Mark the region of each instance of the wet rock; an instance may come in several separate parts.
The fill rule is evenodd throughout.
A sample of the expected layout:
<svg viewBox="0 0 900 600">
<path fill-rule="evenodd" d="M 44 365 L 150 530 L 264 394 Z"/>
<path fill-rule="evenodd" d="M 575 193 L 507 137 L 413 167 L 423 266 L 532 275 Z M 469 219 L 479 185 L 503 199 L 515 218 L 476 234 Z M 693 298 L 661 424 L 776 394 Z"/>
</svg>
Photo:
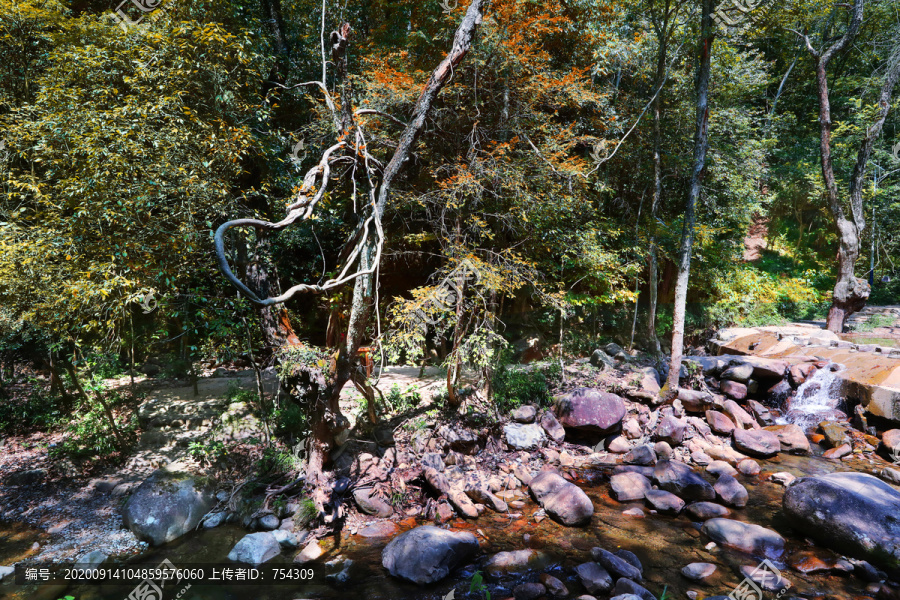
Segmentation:
<svg viewBox="0 0 900 600">
<path fill-rule="evenodd" d="M 850 444 L 845 444 L 828 450 L 823 453 L 823 458 L 837 460 L 849 455 L 852 453 L 852 448 Z"/>
<path fill-rule="evenodd" d="M 755 400 L 749 400 L 747 403 L 751 414 L 756 420 L 759 425 L 764 427 L 774 425 L 774 420 L 769 410 L 760 403 Z"/>
<path fill-rule="evenodd" d="M 759 474 L 761 470 L 760 466 L 755 460 L 747 458 L 737 463 L 737 468 L 740 473 L 746 476 L 755 476 Z"/>
<path fill-rule="evenodd" d="M 562 581 L 555 577 L 547 573 L 544 573 L 540 575 L 539 579 L 546 589 L 550 596 L 555 597 L 564 597 L 569 595 L 568 589 Z"/>
<path fill-rule="evenodd" d="M 615 474 L 610 478 L 610 482 L 613 496 L 618 502 L 624 502 L 643 499 L 648 491 L 652 489 L 652 485 L 649 479 L 638 473 L 631 472 Z"/>
<path fill-rule="evenodd" d="M 257 519 L 256 524 L 256 528 L 263 531 L 270 531 L 278 528 L 280 524 L 280 519 L 273 514 L 269 514 L 261 516 Z"/>
<path fill-rule="evenodd" d="M 609 573 L 601 566 L 595 562 L 588 562 L 577 566 L 575 570 L 582 584 L 590 594 L 604 594 L 610 591 L 613 587 L 613 580 Z"/>
<path fill-rule="evenodd" d="M 731 398 L 737 400 L 743 400 L 747 398 L 748 392 L 747 386 L 745 384 L 734 381 L 727 380 L 723 380 L 720 385 L 721 392 Z"/>
<path fill-rule="evenodd" d="M 825 438 L 824 443 L 830 448 L 835 448 L 845 444 L 849 444 L 851 440 L 845 428 L 837 423 L 830 421 L 824 421 L 817 426 Z"/>
<path fill-rule="evenodd" d="M 644 444 L 636 447 L 627 452 L 623 458 L 623 463 L 646 466 L 655 464 L 657 462 L 657 458 L 654 447 L 648 444 Z"/>
<path fill-rule="evenodd" d="M 544 430 L 550 439 L 557 443 L 561 443 L 564 439 L 565 435 L 565 431 L 563 427 L 556 418 L 554 414 L 549 411 L 545 411 L 541 417 L 541 426 Z"/>
<path fill-rule="evenodd" d="M 630 594 L 638 597 L 644 600 L 657 600 L 656 596 L 639 584 L 627 578 L 622 578 L 617 581 L 612 593 L 617 596 L 620 595 Z"/>
<path fill-rule="evenodd" d="M 846 472 L 800 478 L 786 490 L 783 500 L 783 507 L 793 526 L 820 542 L 838 551 L 851 553 L 877 564 L 896 570 L 900 555 L 900 521 L 897 517 L 900 512 L 900 492 L 877 478 L 863 473 Z"/>
<path fill-rule="evenodd" d="M 294 557 L 293 562 L 299 564 L 305 564 L 318 559 L 324 554 L 324 551 L 317 541 L 319 540 L 313 540 L 306 545 L 303 550 Z"/>
<path fill-rule="evenodd" d="M 674 446 L 678 446 L 682 443 L 686 426 L 685 422 L 670 415 L 668 415 L 660 419 L 655 434 L 655 439 L 669 443 Z"/>
<path fill-rule="evenodd" d="M 736 449 L 746 454 L 762 457 L 770 457 L 776 455 L 781 449 L 781 443 L 777 435 L 764 429 L 747 430 L 735 429 L 732 433 L 734 442 Z"/>
<path fill-rule="evenodd" d="M 661 489 L 668 491 L 686 500 L 711 500 L 715 498 L 715 492 L 713 488 L 705 479 L 683 463 L 672 461 L 659 461 L 654 470 L 653 479 Z"/>
<path fill-rule="evenodd" d="M 392 540 L 382 551 L 382 564 L 393 576 L 402 578 L 420 585 L 431 583 L 444 579 L 454 569 L 470 560 L 478 551 L 479 545 L 475 535 L 467 532 L 454 532 L 431 526 L 421 526 L 401 534 Z"/>
<path fill-rule="evenodd" d="M 567 394 L 558 400 L 555 410 L 558 420 L 564 427 L 590 433 L 607 434 L 618 430 L 625 413 L 625 405 L 623 399 L 616 395 L 589 388 L 579 388 Z"/>
<path fill-rule="evenodd" d="M 713 486 L 717 495 L 726 505 L 740 508 L 746 506 L 749 496 L 748 492 L 745 487 L 741 484 L 731 475 L 722 475 Z"/>
<path fill-rule="evenodd" d="M 509 423 L 504 426 L 504 433 L 507 444 L 518 450 L 527 450 L 539 447 L 545 442 L 546 438 L 543 429 L 536 424 Z"/>
<path fill-rule="evenodd" d="M 734 422 L 725 414 L 715 410 L 707 410 L 705 414 L 708 425 L 713 432 L 720 435 L 730 435 L 735 428 Z"/>
<path fill-rule="evenodd" d="M 728 368 L 721 374 L 721 379 L 725 380 L 729 380 L 742 383 L 746 383 L 753 375 L 754 369 L 752 365 L 748 364 L 739 364 Z"/>
<path fill-rule="evenodd" d="M 644 510 L 639 507 L 634 507 L 623 511 L 622 515 L 630 517 L 635 518 L 645 518 Z"/>
<path fill-rule="evenodd" d="M 531 405 L 524 405 L 517 408 L 511 415 L 514 420 L 519 423 L 528 424 L 534 422 L 537 414 L 537 409 Z"/>
<path fill-rule="evenodd" d="M 613 553 L 620 558 L 621 558 L 636 568 L 643 576 L 643 566 L 641 562 L 636 555 L 632 552 L 628 550 L 624 549 L 619 549 Z"/>
<path fill-rule="evenodd" d="M 561 523 L 568 526 L 576 526 L 588 523 L 594 511 L 593 505 L 588 496 L 578 486 L 563 479 L 558 473 L 551 471 L 543 471 L 531 480 L 529 488 L 536 500 L 549 515 Z"/>
<path fill-rule="evenodd" d="M 700 562 L 692 563 L 682 568 L 681 572 L 683 576 L 694 581 L 703 581 L 712 575 L 716 570 L 716 565 L 710 563 Z"/>
<path fill-rule="evenodd" d="M 399 529 L 395 523 L 388 521 L 380 521 L 382 522 L 369 523 L 361 527 L 357 533 L 362 537 L 367 538 L 380 538 L 391 537 L 397 533 Z"/>
<path fill-rule="evenodd" d="M 271 559 L 280 554 L 281 550 L 281 546 L 275 536 L 270 532 L 259 532 L 246 535 L 235 545 L 228 555 L 228 559 L 236 562 L 240 562 L 252 565 L 257 566 Z"/>
<path fill-rule="evenodd" d="M 884 467 L 880 472 L 880 477 L 885 480 L 895 485 L 900 485 L 900 470 L 888 467 Z"/>
<path fill-rule="evenodd" d="M 706 471 L 711 474 L 716 476 L 727 475 L 734 476 L 739 472 L 728 463 L 724 461 L 717 461 L 712 462 L 706 467 Z"/>
<path fill-rule="evenodd" d="M 540 583 L 522 583 L 513 588 L 513 595 L 516 600 L 536 600 L 547 592 L 544 585 Z"/>
<path fill-rule="evenodd" d="M 552 564 L 552 559 L 548 554 L 532 549 L 525 549 L 516 551 L 500 552 L 490 557 L 484 565 L 484 571 L 487 576 L 498 579 L 508 575 L 522 575 L 528 572 L 546 569 Z"/>
<path fill-rule="evenodd" d="M 714 518 L 706 521 L 700 531 L 713 541 L 719 544 L 731 547 L 755 556 L 770 558 L 779 558 L 784 550 L 784 539 L 776 532 L 758 525 L 724 518 Z"/>
<path fill-rule="evenodd" d="M 175 540 L 198 526 L 203 517 L 215 504 L 215 491 L 210 482 L 203 478 L 196 478 L 188 474 L 161 469 L 149 476 L 135 491 L 129 498 L 122 510 L 123 524 L 140 539 L 156 546 Z"/>
<path fill-rule="evenodd" d="M 465 490 L 467 495 L 474 501 L 489 507 L 496 512 L 508 512 L 508 505 L 502 500 L 491 492 L 486 486 L 475 484 L 477 485 L 467 485 Z"/>
<path fill-rule="evenodd" d="M 686 511 L 691 518 L 700 521 L 704 521 L 715 518 L 727 517 L 731 511 L 727 508 L 718 504 L 710 502 L 696 502 L 687 506 Z"/>
<path fill-rule="evenodd" d="M 604 568 L 609 573 L 616 578 L 625 577 L 639 581 L 642 581 L 642 570 L 637 568 L 629 562 L 618 556 L 600 547 L 594 547 L 591 551 L 592 558 Z"/>
<path fill-rule="evenodd" d="M 663 514 L 675 515 L 679 514 L 685 505 L 684 500 L 669 492 L 662 490 L 654 490 L 650 489 L 645 494 L 645 499 L 654 509 Z"/>
<path fill-rule="evenodd" d="M 389 518 L 393 513 L 393 509 L 391 505 L 382 498 L 376 494 L 374 488 L 360 488 L 353 491 L 353 497 L 357 505 L 360 509 L 364 513 L 382 518 Z"/>
<path fill-rule="evenodd" d="M 768 389 L 767 394 L 770 402 L 774 403 L 776 405 L 783 405 L 793 392 L 792 386 L 790 384 L 787 380 L 783 380 Z"/>
<path fill-rule="evenodd" d="M 217 527 L 223 524 L 226 520 L 229 514 L 223 511 L 208 514 L 203 518 L 202 525 L 205 529 L 209 529 Z"/>
<path fill-rule="evenodd" d="M 732 400 L 729 400 L 724 403 L 724 411 L 732 420 L 738 428 L 745 429 L 755 429 L 759 427 L 754 417 L 753 417 L 737 403 Z"/>
<path fill-rule="evenodd" d="M 790 473 L 786 472 L 779 472 L 771 475 L 770 480 L 774 482 L 785 486 L 789 486 L 792 482 L 796 480 L 796 477 Z"/>
<path fill-rule="evenodd" d="M 791 454 L 805 455 L 810 453 L 810 444 L 802 428 L 794 424 L 787 424 L 783 425 L 773 425 L 765 427 L 764 429 L 773 433 L 778 437 L 781 447 L 781 451 Z"/>
<path fill-rule="evenodd" d="M 759 585 L 763 590 L 771 592 L 779 592 L 784 589 L 791 587 L 791 583 L 780 575 L 780 573 L 776 573 L 766 568 L 762 568 L 757 565 L 746 565 L 740 567 L 739 571 L 741 575 Z"/>
</svg>

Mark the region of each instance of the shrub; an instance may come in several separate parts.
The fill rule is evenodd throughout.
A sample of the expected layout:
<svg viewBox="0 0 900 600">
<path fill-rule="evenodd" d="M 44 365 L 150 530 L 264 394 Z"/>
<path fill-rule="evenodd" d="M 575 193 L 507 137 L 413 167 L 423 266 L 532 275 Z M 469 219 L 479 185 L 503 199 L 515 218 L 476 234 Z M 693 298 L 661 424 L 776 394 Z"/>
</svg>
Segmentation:
<svg viewBox="0 0 900 600">
<path fill-rule="evenodd" d="M 498 409 L 502 412 L 507 412 L 527 403 L 532 403 L 542 406 L 548 406 L 552 400 L 551 393 L 552 384 L 558 382 L 562 373 L 560 367 L 556 362 L 542 367 L 536 366 L 532 369 L 526 369 L 519 366 L 509 365 L 503 365 L 495 370 L 492 381 L 493 399 Z"/>
</svg>

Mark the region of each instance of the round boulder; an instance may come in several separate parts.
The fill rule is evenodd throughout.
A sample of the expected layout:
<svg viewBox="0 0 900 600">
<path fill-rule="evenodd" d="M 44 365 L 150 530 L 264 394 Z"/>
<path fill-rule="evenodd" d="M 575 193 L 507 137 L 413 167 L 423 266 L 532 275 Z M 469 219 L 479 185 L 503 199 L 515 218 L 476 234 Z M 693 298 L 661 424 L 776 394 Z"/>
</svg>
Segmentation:
<svg viewBox="0 0 900 600">
<path fill-rule="evenodd" d="M 559 399 L 556 404 L 555 409 L 558 420 L 564 427 L 588 433 L 607 434 L 618 430 L 625 415 L 626 411 L 624 400 L 616 395 L 589 388 L 578 388 Z"/>
<path fill-rule="evenodd" d="M 477 553 L 479 546 L 477 539 L 474 534 L 466 532 L 454 532 L 431 526 L 421 526 L 406 532 L 393 539 L 382 551 L 382 564 L 393 576 L 402 578 L 417 584 L 423 585 L 441 580 L 448 576 L 451 571 L 469 560 Z"/>
<path fill-rule="evenodd" d="M 184 473 L 160 469 L 151 474 L 132 494 L 122 509 L 123 524 L 139 538 L 155 546 L 170 542 L 195 529 L 202 519 L 213 507 L 216 503 L 213 487 L 207 480 Z"/>
</svg>

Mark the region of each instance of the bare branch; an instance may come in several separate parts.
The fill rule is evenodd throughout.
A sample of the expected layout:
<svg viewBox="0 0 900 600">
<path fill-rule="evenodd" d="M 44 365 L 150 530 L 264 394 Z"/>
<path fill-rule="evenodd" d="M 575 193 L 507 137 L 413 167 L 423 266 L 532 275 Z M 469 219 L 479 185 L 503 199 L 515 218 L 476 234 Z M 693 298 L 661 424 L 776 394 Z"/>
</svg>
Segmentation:
<svg viewBox="0 0 900 600">
<path fill-rule="evenodd" d="M 377 110 L 373 109 L 358 109 L 353 113 L 357 116 L 371 114 L 375 115 L 382 116 L 390 120 L 403 127 L 407 127 L 409 125 L 391 115 L 382 111 Z"/>
</svg>

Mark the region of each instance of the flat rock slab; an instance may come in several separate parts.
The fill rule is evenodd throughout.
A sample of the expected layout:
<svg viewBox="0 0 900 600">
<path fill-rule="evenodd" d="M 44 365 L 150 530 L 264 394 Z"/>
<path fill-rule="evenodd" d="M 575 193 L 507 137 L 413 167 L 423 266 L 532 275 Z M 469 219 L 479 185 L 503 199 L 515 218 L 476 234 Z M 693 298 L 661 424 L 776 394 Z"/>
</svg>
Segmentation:
<svg viewBox="0 0 900 600">
<path fill-rule="evenodd" d="M 755 556 L 769 558 L 778 558 L 783 554 L 785 542 L 783 537 L 776 532 L 758 525 L 724 518 L 715 518 L 706 521 L 700 531 L 713 541 L 719 544 L 728 546 Z"/>
<path fill-rule="evenodd" d="M 773 432 L 762 429 L 756 429 L 748 430 L 736 429 L 732 432 L 735 448 L 748 455 L 762 457 L 773 457 L 781 451 L 781 443 L 778 436 Z"/>
</svg>

